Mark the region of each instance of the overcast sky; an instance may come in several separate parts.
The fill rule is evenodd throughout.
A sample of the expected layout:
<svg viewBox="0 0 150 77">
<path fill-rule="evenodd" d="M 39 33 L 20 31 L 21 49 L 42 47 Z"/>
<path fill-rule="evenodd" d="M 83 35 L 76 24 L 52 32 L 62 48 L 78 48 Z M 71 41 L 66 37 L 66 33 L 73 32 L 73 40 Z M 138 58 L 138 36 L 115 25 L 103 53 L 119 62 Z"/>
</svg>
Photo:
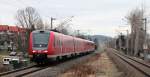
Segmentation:
<svg viewBox="0 0 150 77">
<path fill-rule="evenodd" d="M 118 29 L 118 26 L 125 25 L 126 25 L 126 22 L 122 20 L 131 10 L 137 7 L 140 7 L 143 2 L 147 10 L 148 8 L 149 10 L 150 6 L 147 4 L 150 3 L 150 0 L 0 0 L 0 24 L 15 25 L 16 21 L 15 20 L 15 15 L 18 9 L 21 9 L 26 7 L 29 6 L 36 8 L 36 9 L 39 13 L 44 21 L 50 21 L 50 17 L 54 17 L 58 20 L 59 20 L 72 16 L 74 16 L 71 23 L 72 23 L 73 28 L 78 29 L 79 29 L 84 32 L 90 32 L 90 34 L 97 34 L 101 35 L 114 36 L 117 34 L 116 29 Z"/>
</svg>

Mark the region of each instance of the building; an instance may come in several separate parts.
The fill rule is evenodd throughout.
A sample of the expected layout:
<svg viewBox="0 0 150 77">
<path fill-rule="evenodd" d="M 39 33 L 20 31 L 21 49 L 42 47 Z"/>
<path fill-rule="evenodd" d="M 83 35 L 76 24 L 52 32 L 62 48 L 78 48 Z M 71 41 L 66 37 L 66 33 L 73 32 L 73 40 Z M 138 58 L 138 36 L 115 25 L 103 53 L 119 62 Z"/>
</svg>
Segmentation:
<svg viewBox="0 0 150 77">
<path fill-rule="evenodd" d="M 18 41 L 21 40 L 21 42 L 22 46 L 26 44 L 25 43 L 26 37 L 25 38 L 26 33 L 26 29 L 25 28 L 21 28 L 16 26 L 2 25 L 0 25 L 0 50 L 7 49 L 9 50 L 7 51 L 17 49 L 19 45 L 18 46 Z"/>
</svg>

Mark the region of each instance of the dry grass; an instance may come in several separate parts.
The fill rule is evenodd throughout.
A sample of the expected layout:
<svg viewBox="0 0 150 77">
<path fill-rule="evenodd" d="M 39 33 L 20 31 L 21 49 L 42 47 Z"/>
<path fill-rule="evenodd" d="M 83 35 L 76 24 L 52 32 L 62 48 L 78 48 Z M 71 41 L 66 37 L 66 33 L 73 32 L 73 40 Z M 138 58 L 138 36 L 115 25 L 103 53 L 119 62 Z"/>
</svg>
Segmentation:
<svg viewBox="0 0 150 77">
<path fill-rule="evenodd" d="M 9 71 L 9 67 L 6 67 L 1 65 L 0 68 L 0 73 L 4 72 Z"/>
<path fill-rule="evenodd" d="M 120 76 L 120 72 L 118 72 L 118 70 L 113 63 L 109 58 L 106 53 L 99 54 L 99 53 L 95 55 L 94 56 L 87 60 L 86 61 L 74 66 L 68 70 L 66 71 L 62 74 L 57 77 L 118 77 Z"/>
<path fill-rule="evenodd" d="M 88 77 L 89 75 L 93 75 L 97 72 L 91 67 L 93 66 L 87 65 L 79 65 L 79 66 L 72 68 L 72 70 L 68 71 L 72 73 L 70 73 L 71 77 Z"/>
</svg>

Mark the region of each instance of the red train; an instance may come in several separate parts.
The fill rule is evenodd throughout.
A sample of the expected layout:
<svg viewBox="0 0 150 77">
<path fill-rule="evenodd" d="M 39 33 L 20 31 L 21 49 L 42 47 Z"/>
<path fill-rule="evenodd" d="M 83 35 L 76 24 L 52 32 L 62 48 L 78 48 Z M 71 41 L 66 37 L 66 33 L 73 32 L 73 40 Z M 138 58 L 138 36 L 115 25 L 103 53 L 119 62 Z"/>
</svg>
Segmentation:
<svg viewBox="0 0 150 77">
<path fill-rule="evenodd" d="M 78 38 L 70 36 L 55 32 L 51 31 L 41 30 L 36 30 L 32 32 L 31 32 L 30 36 L 29 45 L 29 57 L 34 61 L 38 63 L 45 62 L 50 59 L 61 59 L 59 58 L 70 56 L 77 55 L 85 53 L 92 52 L 95 50 L 95 46 L 94 42 Z"/>
</svg>

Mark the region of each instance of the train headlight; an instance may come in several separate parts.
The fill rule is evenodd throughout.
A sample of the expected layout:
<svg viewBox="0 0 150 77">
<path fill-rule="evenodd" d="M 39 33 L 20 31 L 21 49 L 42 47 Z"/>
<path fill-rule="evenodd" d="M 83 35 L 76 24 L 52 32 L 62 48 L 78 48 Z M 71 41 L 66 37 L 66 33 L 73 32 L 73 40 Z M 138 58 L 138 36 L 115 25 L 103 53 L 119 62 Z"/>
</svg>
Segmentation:
<svg viewBox="0 0 150 77">
<path fill-rule="evenodd" d="M 33 52 L 37 52 L 33 50 L 32 52 L 35 53 Z"/>
<path fill-rule="evenodd" d="M 47 53 L 49 51 L 46 50 L 43 52 Z"/>
</svg>

